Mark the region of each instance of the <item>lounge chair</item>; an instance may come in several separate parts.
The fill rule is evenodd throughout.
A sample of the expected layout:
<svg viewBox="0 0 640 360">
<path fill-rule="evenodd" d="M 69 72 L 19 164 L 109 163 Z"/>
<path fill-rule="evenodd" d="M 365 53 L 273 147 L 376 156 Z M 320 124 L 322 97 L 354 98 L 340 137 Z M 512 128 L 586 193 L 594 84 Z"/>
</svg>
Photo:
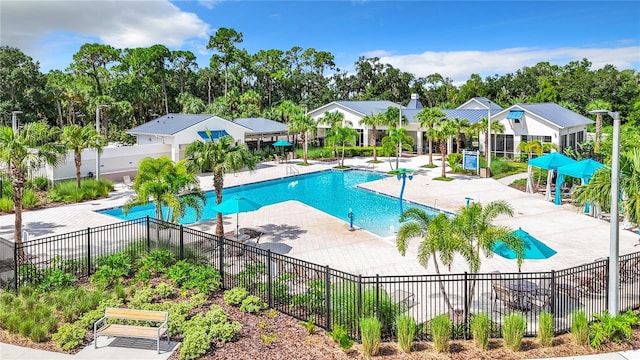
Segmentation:
<svg viewBox="0 0 640 360">
<path fill-rule="evenodd" d="M 130 176 L 126 175 L 124 176 L 123 177 L 123 183 L 126 188 L 131 189 L 133 185 Z"/>
<path fill-rule="evenodd" d="M 279 155 L 274 155 L 274 161 L 278 163 L 281 163 L 282 161 Z"/>
</svg>

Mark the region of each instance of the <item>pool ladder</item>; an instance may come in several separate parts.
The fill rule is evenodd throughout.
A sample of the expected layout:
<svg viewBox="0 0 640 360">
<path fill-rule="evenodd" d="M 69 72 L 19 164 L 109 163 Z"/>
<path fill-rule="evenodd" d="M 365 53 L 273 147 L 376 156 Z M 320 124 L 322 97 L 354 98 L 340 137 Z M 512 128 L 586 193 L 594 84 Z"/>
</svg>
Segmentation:
<svg viewBox="0 0 640 360">
<path fill-rule="evenodd" d="M 296 175 L 296 176 L 300 174 L 299 169 L 294 165 L 288 165 L 286 168 L 286 175 Z"/>
</svg>

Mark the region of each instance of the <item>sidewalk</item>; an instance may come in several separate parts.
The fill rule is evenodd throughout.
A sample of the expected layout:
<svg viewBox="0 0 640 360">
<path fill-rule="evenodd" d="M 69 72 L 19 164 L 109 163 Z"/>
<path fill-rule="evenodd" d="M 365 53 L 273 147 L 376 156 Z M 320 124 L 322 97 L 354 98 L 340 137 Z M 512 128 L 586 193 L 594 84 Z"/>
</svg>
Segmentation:
<svg viewBox="0 0 640 360">
<path fill-rule="evenodd" d="M 148 360 L 167 360 L 177 349 L 180 343 L 160 341 L 160 355 L 156 350 L 156 341 L 143 339 L 115 338 L 106 339 L 102 338 L 99 341 L 99 348 L 95 349 L 92 342 L 76 354 L 67 354 L 22 347 L 8 344 L 0 343 L 0 359 L 5 360 L 31 360 L 35 359 L 48 360 L 91 360 L 102 359 L 106 360 L 125 359 Z"/>
</svg>

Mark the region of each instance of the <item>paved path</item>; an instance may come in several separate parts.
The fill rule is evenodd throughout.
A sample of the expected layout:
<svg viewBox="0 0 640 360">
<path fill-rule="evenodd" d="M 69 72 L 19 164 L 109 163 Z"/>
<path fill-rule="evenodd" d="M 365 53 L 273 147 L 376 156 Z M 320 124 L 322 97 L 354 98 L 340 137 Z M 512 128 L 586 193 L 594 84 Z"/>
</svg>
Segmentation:
<svg viewBox="0 0 640 360">
<path fill-rule="evenodd" d="M 161 341 L 160 346 L 161 353 L 159 355 L 156 350 L 156 342 L 152 340 L 120 338 L 111 338 L 107 339 L 103 337 L 99 339 L 99 348 L 95 350 L 92 343 L 74 355 L 21 347 L 13 345 L 0 343 L 0 359 L 5 360 L 109 360 L 124 359 L 147 360 L 167 360 L 177 349 L 180 343 Z"/>
</svg>

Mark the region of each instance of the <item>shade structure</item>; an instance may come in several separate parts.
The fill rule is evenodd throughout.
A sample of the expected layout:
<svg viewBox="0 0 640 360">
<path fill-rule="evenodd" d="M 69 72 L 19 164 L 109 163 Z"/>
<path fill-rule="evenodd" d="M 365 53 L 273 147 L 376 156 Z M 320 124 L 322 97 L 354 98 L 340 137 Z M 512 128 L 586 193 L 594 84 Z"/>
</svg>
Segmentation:
<svg viewBox="0 0 640 360">
<path fill-rule="evenodd" d="M 236 236 L 238 236 L 239 223 L 238 218 L 238 214 L 241 212 L 255 211 L 262 207 L 262 205 L 248 199 L 241 195 L 234 195 L 229 199 L 224 201 L 212 208 L 216 211 L 225 214 L 236 214 Z"/>
<path fill-rule="evenodd" d="M 554 170 L 562 166 L 570 164 L 576 163 L 576 160 L 570 158 L 560 153 L 556 152 L 552 152 L 530 160 L 527 162 L 531 166 L 549 170 Z"/>
<path fill-rule="evenodd" d="M 536 167 L 549 170 L 548 179 L 546 188 L 545 201 L 551 201 L 551 180 L 553 176 L 553 171 L 562 166 L 563 166 L 575 163 L 577 161 L 557 152 L 552 152 L 528 161 L 529 168 L 528 177 L 532 178 L 533 175 L 531 167 Z M 533 189 L 527 185 L 527 192 L 532 193 Z M 526 183 L 533 183 L 532 179 Z"/>
<path fill-rule="evenodd" d="M 525 245 L 524 259 L 546 259 L 551 257 L 557 253 L 557 252 L 522 229 L 517 229 L 510 234 L 523 240 Z M 516 252 L 513 250 L 502 241 L 496 241 L 492 249 L 495 254 L 508 259 L 516 259 Z"/>
<path fill-rule="evenodd" d="M 585 159 L 585 160 L 562 166 L 557 169 L 558 175 L 556 179 L 556 189 L 560 188 L 564 182 L 565 176 L 568 176 L 581 179 L 584 184 L 588 184 L 591 178 L 596 171 L 606 166 L 599 162 L 591 159 Z M 557 190 L 554 203 L 558 205 L 562 203 L 560 194 Z"/>
<path fill-rule="evenodd" d="M 275 147 L 279 147 L 292 146 L 292 144 L 285 140 L 281 139 L 277 141 L 272 145 Z"/>
</svg>

